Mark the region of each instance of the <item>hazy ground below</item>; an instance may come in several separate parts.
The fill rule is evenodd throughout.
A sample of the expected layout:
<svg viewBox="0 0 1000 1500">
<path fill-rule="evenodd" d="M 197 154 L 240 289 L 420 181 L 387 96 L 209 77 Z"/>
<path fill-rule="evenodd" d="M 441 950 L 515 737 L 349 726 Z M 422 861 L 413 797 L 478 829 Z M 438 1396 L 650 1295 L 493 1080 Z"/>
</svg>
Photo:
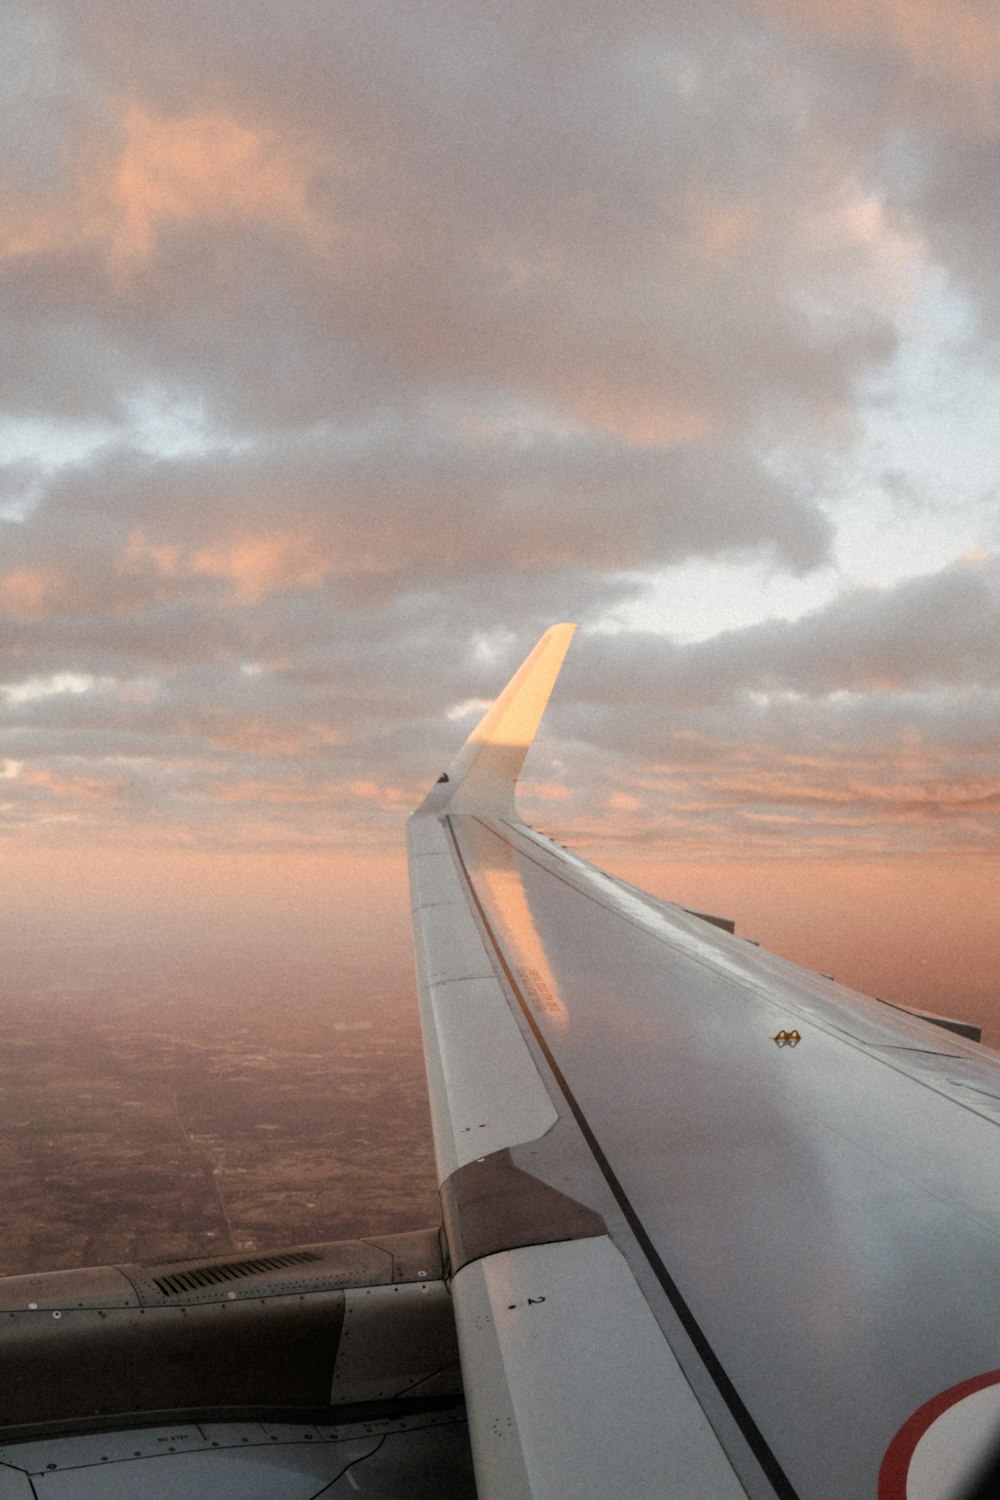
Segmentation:
<svg viewBox="0 0 1000 1500">
<path fill-rule="evenodd" d="M 0 1274 L 102 1263 L 217 1254 L 403 1230 L 437 1222 L 438 1208 L 419 1028 L 411 976 L 384 963 L 330 972 L 315 962 L 278 960 L 264 948 L 184 957 L 172 949 L 118 944 L 60 951 L 6 951 L 0 1007 L 0 1135 L 5 1205 Z"/>
<path fill-rule="evenodd" d="M 60 850 L 43 858 L 11 847 L 0 904 L 0 1180 L 3 1186 L 0 1274 L 122 1261 L 208 1255 L 405 1230 L 439 1220 L 412 958 L 405 864 L 397 857 L 260 857 L 167 853 L 153 858 Z M 1000 997 L 996 988 L 995 861 L 853 864 L 805 860 L 616 863 L 598 859 L 669 899 L 736 918 L 739 933 L 863 992 L 980 1022 L 988 1045 L 1000 1043 Z"/>
</svg>

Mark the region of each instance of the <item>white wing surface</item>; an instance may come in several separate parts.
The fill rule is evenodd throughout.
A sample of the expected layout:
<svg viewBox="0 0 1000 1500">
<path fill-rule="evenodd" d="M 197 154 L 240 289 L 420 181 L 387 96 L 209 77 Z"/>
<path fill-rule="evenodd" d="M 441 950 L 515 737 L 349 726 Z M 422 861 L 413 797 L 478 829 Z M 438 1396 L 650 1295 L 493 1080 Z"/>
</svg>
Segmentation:
<svg viewBox="0 0 1000 1500">
<path fill-rule="evenodd" d="M 659 902 L 612 878 L 516 820 L 513 786 L 574 629 L 558 625 L 547 633 L 408 824 L 415 941 L 444 1223 L 477 1479 L 482 1500 L 612 1496 L 856 1500 L 950 1500 L 1000 1430 L 1000 1057 L 973 1042 L 781 960 L 686 910 Z"/>
</svg>

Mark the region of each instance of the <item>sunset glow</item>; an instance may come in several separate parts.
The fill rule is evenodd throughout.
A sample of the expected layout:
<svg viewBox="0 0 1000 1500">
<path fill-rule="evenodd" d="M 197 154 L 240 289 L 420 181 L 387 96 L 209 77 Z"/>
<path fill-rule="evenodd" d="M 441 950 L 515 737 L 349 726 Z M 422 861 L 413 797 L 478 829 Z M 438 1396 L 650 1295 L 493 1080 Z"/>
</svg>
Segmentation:
<svg viewBox="0 0 1000 1500">
<path fill-rule="evenodd" d="M 276 943 L 318 942 L 314 911 L 359 949 L 367 926 L 375 987 L 391 912 L 397 957 L 409 941 L 401 880 L 402 823 L 540 632 L 560 618 L 581 624 L 523 783 L 524 815 L 607 865 L 686 903 L 719 905 L 763 939 L 897 998 L 988 1009 L 996 947 L 989 911 L 1000 822 L 1000 374 L 995 162 L 1000 22 L 980 0 L 726 0 L 712 7 L 587 6 L 571 0 L 493 11 L 244 3 L 239 22 L 212 0 L 45 0 L 9 7 L 0 268 L 5 285 L 0 539 L 0 844 L 7 922 L 42 949 L 64 932 L 122 934 L 149 923 L 179 944 L 205 941 L 204 906 L 234 944 L 256 924 Z"/>
</svg>

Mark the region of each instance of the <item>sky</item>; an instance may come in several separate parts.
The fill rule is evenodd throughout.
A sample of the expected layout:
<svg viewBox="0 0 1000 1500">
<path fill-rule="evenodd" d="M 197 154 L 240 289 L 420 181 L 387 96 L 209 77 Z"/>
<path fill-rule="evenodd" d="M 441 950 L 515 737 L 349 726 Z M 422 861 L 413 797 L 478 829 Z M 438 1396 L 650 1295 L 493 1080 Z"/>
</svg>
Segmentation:
<svg viewBox="0 0 1000 1500">
<path fill-rule="evenodd" d="M 543 628 L 565 618 L 580 626 L 526 779 L 524 813 L 604 865 L 687 903 L 711 901 L 749 934 L 850 980 L 945 1009 L 994 1004 L 996 838 L 1000 823 L 1000 196 L 1000 24 L 992 0 L 460 0 L 29 0 L 4 0 L 0 86 L 0 842 L 8 939 L 43 944 L 54 932 L 121 931 L 155 921 L 189 942 L 208 908 L 236 941 L 262 924 L 299 942 L 289 893 L 326 891 L 330 910 L 404 912 L 402 822 Z"/>
</svg>

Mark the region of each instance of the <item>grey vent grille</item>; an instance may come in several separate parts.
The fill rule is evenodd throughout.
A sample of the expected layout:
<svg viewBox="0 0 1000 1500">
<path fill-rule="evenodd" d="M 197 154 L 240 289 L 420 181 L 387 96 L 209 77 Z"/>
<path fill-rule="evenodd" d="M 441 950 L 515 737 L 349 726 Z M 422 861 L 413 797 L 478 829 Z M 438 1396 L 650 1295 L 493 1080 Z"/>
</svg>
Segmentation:
<svg viewBox="0 0 1000 1500">
<path fill-rule="evenodd" d="M 318 1261 L 322 1258 L 309 1250 L 230 1262 L 207 1267 L 194 1268 L 153 1279 L 157 1288 L 166 1296 L 201 1290 L 212 1285 L 261 1273 Z"/>
</svg>

